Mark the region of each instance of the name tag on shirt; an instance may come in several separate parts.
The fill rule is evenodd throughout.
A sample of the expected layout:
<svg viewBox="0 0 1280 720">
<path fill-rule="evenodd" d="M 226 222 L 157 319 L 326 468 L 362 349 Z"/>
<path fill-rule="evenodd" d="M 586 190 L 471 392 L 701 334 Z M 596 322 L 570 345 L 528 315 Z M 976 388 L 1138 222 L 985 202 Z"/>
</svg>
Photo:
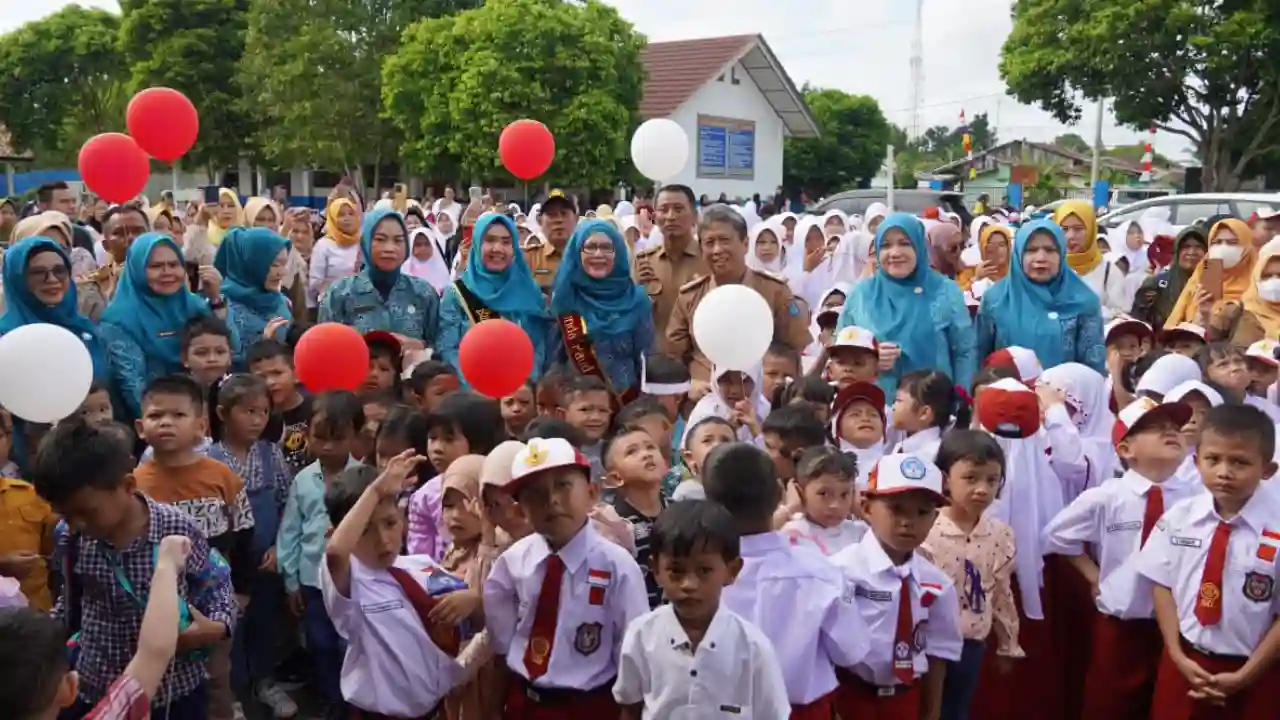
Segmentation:
<svg viewBox="0 0 1280 720">
<path fill-rule="evenodd" d="M 388 612 L 400 609 L 404 607 L 404 602 L 400 600 L 389 600 L 384 602 L 365 604 L 361 604 L 361 610 L 366 614 L 374 614 Z"/>
<path fill-rule="evenodd" d="M 884 591 L 874 590 L 860 586 L 856 586 L 855 591 L 856 596 L 865 598 L 877 602 L 890 602 L 893 598 L 893 594 L 888 591 Z"/>
<path fill-rule="evenodd" d="M 733 714 L 736 715 L 741 714 L 742 710 L 741 707 L 734 705 L 729 705 L 725 704 L 719 706 L 719 711 L 723 713 Z"/>
<path fill-rule="evenodd" d="M 1181 547 L 1198 548 L 1202 547 L 1202 542 L 1201 538 L 1176 536 L 1170 536 L 1170 542 L 1172 545 Z"/>
<path fill-rule="evenodd" d="M 1135 520 L 1126 522 L 1114 523 L 1107 526 L 1105 530 L 1109 533 L 1114 532 L 1140 530 L 1143 524 L 1142 521 Z"/>
</svg>

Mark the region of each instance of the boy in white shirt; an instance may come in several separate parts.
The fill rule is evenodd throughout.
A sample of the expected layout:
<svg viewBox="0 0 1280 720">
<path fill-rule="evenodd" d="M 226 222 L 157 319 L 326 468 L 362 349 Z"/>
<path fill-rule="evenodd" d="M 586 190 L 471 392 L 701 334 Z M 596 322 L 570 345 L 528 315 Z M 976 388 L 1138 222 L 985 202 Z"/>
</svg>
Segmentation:
<svg viewBox="0 0 1280 720">
<path fill-rule="evenodd" d="M 864 659 L 847 670 L 841 669 L 835 709 L 840 718 L 876 718 L 880 720 L 912 720 L 939 716 L 946 663 L 960 661 L 963 646 L 958 599 L 954 585 L 948 576 L 914 551 L 926 540 L 941 507 L 950 503 L 943 492 L 943 475 L 937 466 L 914 453 L 885 455 L 870 476 L 862 497 L 863 514 L 871 530 L 858 544 L 846 548 L 831 559 L 846 575 L 869 633 L 871 650 Z"/>
<path fill-rule="evenodd" d="M 1043 531 L 1044 552 L 1066 555 L 1070 563 L 1092 586 L 1098 613 L 1094 616 L 1091 657 L 1085 680 L 1083 718 L 1133 718 L 1148 717 L 1162 646 L 1160 631 L 1155 621 L 1149 583 L 1142 579 L 1131 561 L 1146 543 L 1165 509 L 1204 491 L 1202 483 L 1181 481 L 1176 473 L 1185 456 L 1185 441 L 1180 429 L 1191 419 L 1191 407 L 1178 402 L 1160 404 L 1142 397 L 1123 409 L 1117 417 L 1112 434 L 1115 451 L 1127 469 L 1123 476 L 1086 490 L 1054 517 Z M 1092 543 L 1098 562 L 1085 552 L 1084 543 Z"/>
<path fill-rule="evenodd" d="M 508 675 L 504 718 L 511 720 L 547 720 L 616 717 L 619 711 L 612 690 L 618 668 L 624 631 L 632 621 L 650 611 L 642 572 L 629 551 L 599 535 L 587 518 L 599 495 L 599 485 L 591 481 L 591 461 L 566 440 L 534 438 L 516 454 L 511 467 L 511 482 L 503 487 L 520 504 L 535 532 L 513 543 L 495 562 L 484 587 L 484 613 L 495 653 L 504 657 Z"/>
<path fill-rule="evenodd" d="M 411 449 L 395 457 L 380 476 L 375 469 L 364 465 L 341 472 L 326 490 L 325 503 L 330 519 L 338 524 L 328 542 L 319 575 L 326 609 L 337 631 L 348 644 L 341 675 L 341 686 L 352 720 L 422 719 L 439 716 L 442 698 L 467 680 L 464 669 L 454 660 L 461 638 L 457 627 L 428 620 L 437 603 L 427 588 L 431 578 L 444 573 L 428 555 L 401 556 L 406 523 L 396 500 L 417 479 L 416 467 L 426 459 Z"/>
<path fill-rule="evenodd" d="M 792 714 L 783 675 L 769 639 L 753 625 L 720 604 L 720 592 L 734 581 L 743 564 L 738 551 L 739 537 L 733 518 L 723 507 L 701 499 L 674 504 L 662 513 L 649 535 L 653 570 L 668 603 L 633 621 L 625 633 L 614 695 L 623 710 L 623 719 L 730 716 L 783 720 Z"/>
<path fill-rule="evenodd" d="M 1151 718 L 1178 720 L 1203 717 L 1218 720 L 1273 720 L 1277 710 L 1275 688 L 1280 685 L 1280 620 L 1280 596 L 1275 591 L 1280 545 L 1280 504 L 1276 494 L 1262 489 L 1274 474 L 1275 428 L 1266 414 L 1252 406 L 1213 407 L 1204 417 L 1196 461 L 1208 493 L 1188 499 L 1167 510 L 1135 560 L 1138 572 L 1154 584 L 1153 601 L 1165 648 L 1157 678 Z"/>
</svg>

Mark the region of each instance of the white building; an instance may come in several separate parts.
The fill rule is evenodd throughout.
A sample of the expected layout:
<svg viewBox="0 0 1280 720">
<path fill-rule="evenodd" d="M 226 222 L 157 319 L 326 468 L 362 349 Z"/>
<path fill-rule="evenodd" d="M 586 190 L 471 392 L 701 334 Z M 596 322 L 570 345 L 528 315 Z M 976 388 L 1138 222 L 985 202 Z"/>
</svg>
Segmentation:
<svg viewBox="0 0 1280 720">
<path fill-rule="evenodd" d="M 784 137 L 818 137 L 819 129 L 801 95 L 761 35 L 756 34 L 655 43 L 650 43 L 642 53 L 647 75 L 640 111 L 645 119 L 668 117 L 683 126 L 690 142 L 689 162 L 682 173 L 668 182 L 687 185 L 699 196 L 705 194 L 714 200 L 723 192 L 731 199 L 749 197 L 755 193 L 770 197 L 783 182 Z"/>
</svg>

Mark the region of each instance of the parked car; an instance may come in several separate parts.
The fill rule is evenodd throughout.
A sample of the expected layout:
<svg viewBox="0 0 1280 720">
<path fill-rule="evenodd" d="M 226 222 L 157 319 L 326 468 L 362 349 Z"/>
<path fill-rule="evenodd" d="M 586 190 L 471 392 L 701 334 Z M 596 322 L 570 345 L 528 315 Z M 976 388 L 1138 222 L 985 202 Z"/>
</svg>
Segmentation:
<svg viewBox="0 0 1280 720">
<path fill-rule="evenodd" d="M 1167 220 L 1179 231 L 1186 226 L 1219 214 L 1226 214 L 1248 220 L 1260 207 L 1280 208 L 1280 193 L 1201 193 L 1199 194 L 1175 195 L 1144 200 L 1123 207 L 1099 217 L 1099 223 L 1102 228 L 1114 228 L 1125 222 L 1138 220 L 1148 211 L 1154 208 L 1167 208 L 1169 215 Z"/>
<path fill-rule="evenodd" d="M 894 211 L 906 212 L 919 216 L 929 207 L 937 207 L 959 215 L 966 229 L 974 218 L 969 209 L 965 207 L 963 195 L 957 192 L 911 189 L 894 190 Z M 871 204 L 878 202 L 887 204 L 887 191 L 882 189 L 842 191 L 810 207 L 809 212 L 819 216 L 832 209 L 837 209 L 848 215 L 863 215 Z"/>
</svg>

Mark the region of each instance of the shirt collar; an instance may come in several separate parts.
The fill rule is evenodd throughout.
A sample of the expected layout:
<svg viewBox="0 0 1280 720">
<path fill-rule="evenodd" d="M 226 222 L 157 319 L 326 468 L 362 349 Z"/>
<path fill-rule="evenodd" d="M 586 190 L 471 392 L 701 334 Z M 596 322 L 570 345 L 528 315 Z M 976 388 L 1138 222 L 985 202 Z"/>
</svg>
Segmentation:
<svg viewBox="0 0 1280 720">
<path fill-rule="evenodd" d="M 1144 497 L 1152 487 L 1156 485 L 1155 483 L 1133 469 L 1128 469 L 1119 479 L 1123 486 L 1132 492 L 1137 496 Z"/>
<path fill-rule="evenodd" d="M 715 651 L 719 649 L 724 649 L 724 642 L 719 642 L 728 629 L 728 611 L 723 605 L 719 605 L 699 645 L 697 650 Z M 692 652 L 692 643 L 675 613 L 674 607 L 669 604 L 660 608 L 666 617 L 665 624 L 670 647 L 674 650 L 684 650 Z"/>
<path fill-rule="evenodd" d="M 1241 509 L 1237 516 L 1228 522 L 1228 524 L 1238 524 L 1237 521 L 1241 521 L 1259 534 L 1268 527 L 1268 519 L 1274 518 L 1278 514 L 1278 510 L 1271 501 L 1266 491 L 1259 487 Z M 1200 519 L 1207 519 L 1219 522 L 1224 522 L 1216 510 L 1212 493 L 1207 492 L 1196 496 L 1193 500 L 1196 517 Z"/>
<path fill-rule="evenodd" d="M 740 553 L 743 557 L 752 556 L 760 556 L 788 547 L 788 542 L 782 535 L 776 532 L 742 535 L 739 539 Z"/>
<path fill-rule="evenodd" d="M 944 513 L 939 513 L 934 526 L 943 537 L 985 537 L 992 534 L 993 524 L 986 513 L 981 516 L 971 532 L 967 534 L 953 521 Z"/>
<path fill-rule="evenodd" d="M 548 240 L 543 243 L 542 242 L 541 253 L 545 258 L 550 258 L 561 254 L 559 249 L 557 248 Z"/>
<path fill-rule="evenodd" d="M 590 543 L 598 539 L 591 522 L 589 519 L 569 542 L 557 552 L 552 552 L 544 537 L 539 535 L 537 546 L 539 552 L 535 553 L 535 561 L 540 562 L 552 554 L 558 555 L 565 565 L 566 571 L 573 573 L 586 562 L 590 547 Z"/>
<path fill-rule="evenodd" d="M 873 532 L 867 532 L 860 542 L 868 560 L 868 569 L 874 573 L 891 572 L 900 579 L 915 573 L 914 565 L 917 557 L 915 553 L 901 566 L 895 565 L 885 552 L 880 542 Z"/>
<path fill-rule="evenodd" d="M 931 443 L 939 440 L 941 436 L 941 432 L 939 428 L 935 427 L 931 427 L 920 431 L 908 437 L 901 442 L 901 448 L 902 452 L 913 452 Z"/>
</svg>

